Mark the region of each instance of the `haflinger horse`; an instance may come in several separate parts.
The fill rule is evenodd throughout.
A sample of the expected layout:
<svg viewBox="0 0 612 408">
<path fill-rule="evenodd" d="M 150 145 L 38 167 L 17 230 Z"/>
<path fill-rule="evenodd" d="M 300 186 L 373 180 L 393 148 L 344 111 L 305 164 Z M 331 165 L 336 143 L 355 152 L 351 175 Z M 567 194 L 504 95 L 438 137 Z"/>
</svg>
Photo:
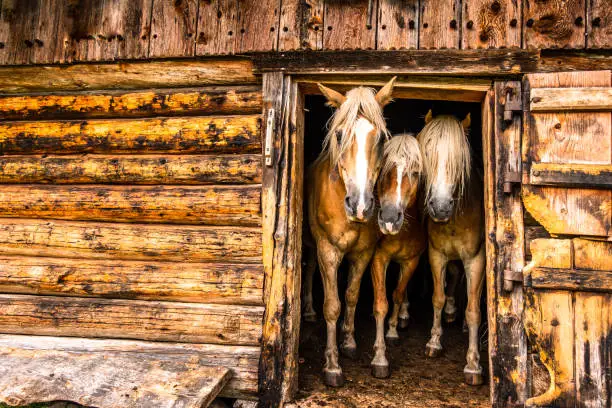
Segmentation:
<svg viewBox="0 0 612 408">
<path fill-rule="evenodd" d="M 430 339 L 426 347 L 426 354 L 431 357 L 439 355 L 442 349 L 441 341 L 442 329 L 441 323 L 442 311 L 445 305 L 445 283 L 448 261 L 460 261 L 464 266 L 467 284 L 468 300 L 465 315 L 469 333 L 469 346 L 467 354 L 467 364 L 464 369 L 465 380 L 467 384 L 478 385 L 483 383 L 482 370 L 478 346 L 478 331 L 481 319 L 480 302 L 483 287 L 485 262 L 484 235 L 483 186 L 482 178 L 473 165 L 467 133 L 470 125 L 470 114 L 462 121 L 452 116 L 444 115 L 433 117 L 431 109 L 425 117 L 426 125 L 417 137 L 422 151 L 425 168 L 425 209 L 427 214 L 428 244 L 429 259 L 432 272 L 434 289 L 433 298 L 434 320 Z"/>
<path fill-rule="evenodd" d="M 319 88 L 328 101 L 328 105 L 337 108 L 330 121 L 329 129 L 323 144 L 323 151 L 310 168 L 307 180 L 308 218 L 311 232 L 316 244 L 318 261 L 324 287 L 324 302 L 323 309 L 327 327 L 327 337 L 324 372 L 325 383 L 330 386 L 341 386 L 344 382 L 344 377 L 338 361 L 338 351 L 336 337 L 336 326 L 341 307 L 338 292 L 338 269 L 345 256 L 349 262 L 348 284 L 345 297 L 346 307 L 342 329 L 344 334 L 341 349 L 348 357 L 356 356 L 356 343 L 354 337 L 354 315 L 362 276 L 371 259 L 379 234 L 376 222 L 372 217 L 375 208 L 374 187 L 382 164 L 383 146 L 388 137 L 383 111 L 383 107 L 390 102 L 395 78 L 393 78 L 377 93 L 371 88 L 359 87 L 342 94 L 319 84 Z"/>
<path fill-rule="evenodd" d="M 372 375 L 378 378 L 385 378 L 389 376 L 389 363 L 386 357 L 386 349 L 384 331 L 384 324 L 388 309 L 386 290 L 386 271 L 391 260 L 400 264 L 400 274 L 396 288 L 393 294 L 393 311 L 389 320 L 389 326 L 386 337 L 391 344 L 399 340 L 397 329 L 400 312 L 408 306 L 405 299 L 406 287 L 418 265 L 419 260 L 427 245 L 425 230 L 417 201 L 417 194 L 423 168 L 423 164 L 419 144 L 412 134 L 395 135 L 385 144 L 382 170 L 378 182 L 378 193 L 380 204 L 378 219 L 379 228 L 384 235 L 379 241 L 372 259 L 371 272 L 374 290 L 374 314 L 376 322 L 376 339 L 374 345 L 374 357 L 371 363 Z"/>
</svg>

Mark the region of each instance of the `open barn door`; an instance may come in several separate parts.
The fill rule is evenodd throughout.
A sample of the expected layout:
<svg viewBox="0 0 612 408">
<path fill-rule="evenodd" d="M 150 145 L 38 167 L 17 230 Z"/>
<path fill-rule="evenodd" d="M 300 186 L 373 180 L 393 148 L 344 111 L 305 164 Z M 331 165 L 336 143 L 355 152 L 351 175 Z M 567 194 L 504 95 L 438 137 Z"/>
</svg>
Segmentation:
<svg viewBox="0 0 612 408">
<path fill-rule="evenodd" d="M 531 261 L 523 270 L 523 278 L 526 286 L 524 322 L 533 364 L 529 365 L 530 396 L 525 406 L 579 406 L 600 407 L 611 406 L 610 386 L 612 367 L 612 105 L 611 71 L 527 75 L 524 82 L 525 106 L 522 158 L 522 201 L 527 214 L 543 227 L 541 237 L 530 242 Z M 542 381 L 538 381 L 538 372 L 543 373 Z"/>
</svg>

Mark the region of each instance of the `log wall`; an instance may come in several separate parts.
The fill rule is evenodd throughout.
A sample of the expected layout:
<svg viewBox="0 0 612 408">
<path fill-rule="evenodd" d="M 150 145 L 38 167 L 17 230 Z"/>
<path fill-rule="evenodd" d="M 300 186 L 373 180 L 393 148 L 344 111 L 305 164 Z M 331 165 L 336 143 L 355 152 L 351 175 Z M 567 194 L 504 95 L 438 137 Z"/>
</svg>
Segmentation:
<svg viewBox="0 0 612 408">
<path fill-rule="evenodd" d="M 67 345 L 90 341 L 101 353 L 120 344 L 167 353 L 176 348 L 196 355 L 208 365 L 224 365 L 234 374 L 221 395 L 247 398 L 255 396 L 264 310 L 263 285 L 261 191 L 261 134 L 262 90 L 251 72 L 251 63 L 235 60 L 227 65 L 215 61 L 179 63 L 167 70 L 163 63 L 127 65 L 87 74 L 82 82 L 77 75 L 59 75 L 50 67 L 44 87 L 37 87 L 22 74 L 22 82 L 7 81 L 0 102 L 0 334 L 13 343 L 17 335 L 33 335 L 34 348 L 49 347 L 65 350 Z M 86 47 L 81 43 L 74 45 L 77 55 L 110 55 L 119 49 Z M 127 43 L 121 52 L 142 51 L 141 41 Z M 160 43 L 153 50 L 164 55 L 172 44 Z"/>
<path fill-rule="evenodd" d="M 374 0 L 372 10 L 368 10 L 368 0 L 252 0 L 236 2 L 217 0 L 206 1 L 186 0 L 182 1 L 122 0 L 103 2 L 88 0 L 7 0 L 2 2 L 0 13 L 0 64 L 68 63 L 78 61 L 180 57 L 271 51 L 338 49 L 454 49 L 515 48 L 604 49 L 612 47 L 612 17 L 608 0 L 571 1 L 491 0 Z"/>
</svg>

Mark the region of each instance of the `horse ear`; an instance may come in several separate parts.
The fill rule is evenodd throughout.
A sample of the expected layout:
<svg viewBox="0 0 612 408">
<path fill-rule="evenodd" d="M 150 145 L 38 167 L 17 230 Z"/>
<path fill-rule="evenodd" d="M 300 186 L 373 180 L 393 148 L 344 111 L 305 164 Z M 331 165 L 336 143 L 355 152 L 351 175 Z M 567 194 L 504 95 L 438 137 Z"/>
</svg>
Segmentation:
<svg viewBox="0 0 612 408">
<path fill-rule="evenodd" d="M 392 79 L 379 90 L 375 98 L 382 108 L 383 107 L 392 101 L 392 95 L 394 84 L 397 78 L 395 75 Z"/>
<path fill-rule="evenodd" d="M 471 115 L 472 114 L 468 113 L 461 123 L 464 130 L 468 130 L 471 124 Z"/>
<path fill-rule="evenodd" d="M 346 100 L 346 97 L 340 93 L 319 83 L 318 82 L 317 86 L 328 101 L 328 105 L 337 108 Z"/>
<path fill-rule="evenodd" d="M 432 108 L 427 113 L 425 117 L 425 124 L 428 124 L 433 118 Z"/>
</svg>

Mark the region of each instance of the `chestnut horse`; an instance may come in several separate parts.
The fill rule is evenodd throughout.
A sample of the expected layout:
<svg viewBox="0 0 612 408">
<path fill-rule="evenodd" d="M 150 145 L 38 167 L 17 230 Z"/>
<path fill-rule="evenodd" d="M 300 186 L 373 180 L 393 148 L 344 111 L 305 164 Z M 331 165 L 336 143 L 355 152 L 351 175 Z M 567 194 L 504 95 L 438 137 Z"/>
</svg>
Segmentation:
<svg viewBox="0 0 612 408">
<path fill-rule="evenodd" d="M 433 298 L 434 320 L 430 338 L 426 348 L 426 355 L 433 357 L 439 355 L 442 349 L 441 340 L 442 331 L 441 320 L 446 298 L 445 289 L 446 272 L 449 261 L 460 261 L 464 266 L 467 284 L 468 300 L 465 315 L 469 333 L 469 344 L 464 371 L 466 384 L 481 385 L 483 381 L 478 344 L 478 331 L 481 319 L 480 302 L 484 280 L 485 259 L 484 236 L 483 181 L 472 164 L 471 152 L 466 132 L 470 125 L 470 114 L 462 122 L 453 116 L 433 116 L 430 110 L 425 119 L 426 125 L 417 137 L 421 147 L 425 168 L 425 209 L 428 216 L 428 250 L 434 288 Z"/>
<path fill-rule="evenodd" d="M 372 375 L 378 378 L 389 377 L 389 364 L 387 359 L 384 332 L 384 323 L 388 310 L 386 290 L 386 271 L 391 260 L 400 264 L 400 274 L 397 286 L 393 294 L 394 305 L 386 337 L 389 342 L 399 341 L 397 328 L 400 311 L 405 307 L 407 313 L 406 288 L 427 245 L 425 230 L 417 205 L 417 194 L 423 167 L 420 149 L 417 141 L 412 134 L 396 135 L 384 145 L 383 167 L 378 183 L 378 192 L 380 203 L 378 222 L 380 229 L 385 235 L 379 240 L 372 260 L 371 271 L 374 290 L 374 314 L 376 322 L 376 339 L 374 345 L 374 357 L 371 363 Z"/>
<path fill-rule="evenodd" d="M 383 144 L 388 137 L 388 133 L 383 115 L 383 107 L 390 102 L 395 78 L 392 78 L 376 95 L 374 89 L 361 87 L 352 89 L 345 95 L 318 84 L 329 105 L 337 108 L 333 115 L 323 146 L 323 151 L 310 168 L 307 181 L 308 218 L 312 235 L 316 244 L 319 267 L 323 281 L 324 295 L 323 311 L 327 326 L 327 339 L 324 371 L 325 383 L 330 386 L 341 386 L 345 380 L 339 363 L 336 336 L 336 326 L 341 306 L 338 293 L 338 267 L 345 256 L 349 262 L 348 284 L 345 297 L 346 307 L 342 329 L 344 336 L 341 348 L 344 354 L 351 356 L 356 355 L 356 343 L 354 337 L 354 318 L 361 279 L 374 251 L 378 236 L 378 229 L 372 217 L 375 205 L 373 189 L 382 164 Z"/>
</svg>

